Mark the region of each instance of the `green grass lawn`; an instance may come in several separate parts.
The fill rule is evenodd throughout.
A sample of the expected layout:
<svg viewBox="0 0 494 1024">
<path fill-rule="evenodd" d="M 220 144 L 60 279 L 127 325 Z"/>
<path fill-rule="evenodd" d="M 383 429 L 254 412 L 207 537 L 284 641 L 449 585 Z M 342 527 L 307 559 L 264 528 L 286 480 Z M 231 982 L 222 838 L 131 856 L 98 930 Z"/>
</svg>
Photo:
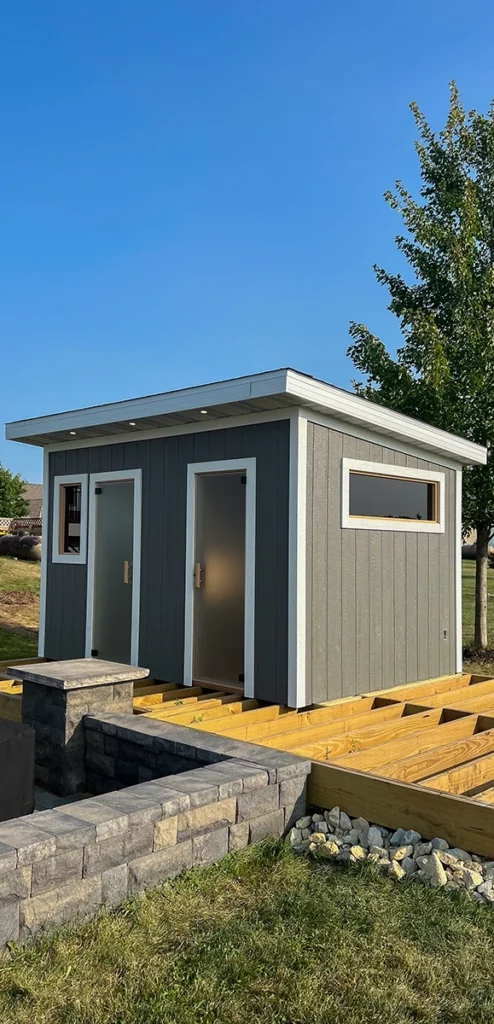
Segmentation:
<svg viewBox="0 0 494 1024">
<path fill-rule="evenodd" d="M 396 883 L 378 876 L 368 867 L 354 869 L 317 863 L 296 855 L 280 843 L 269 843 L 230 857 L 210 869 L 190 873 L 127 904 L 119 914 L 103 915 L 87 924 L 43 940 L 27 950 L 15 950 L 0 962 L 0 1021 L 10 1024 L 285 1024 L 467 1024 L 492 1024 L 494 1017 L 494 910 L 468 902 L 467 896 L 428 889 L 412 882 Z"/>
<path fill-rule="evenodd" d="M 463 597 L 463 648 L 468 648 L 473 644 L 474 636 L 474 612 L 475 590 L 475 562 L 470 560 L 463 560 L 462 565 Z M 490 650 L 494 649 L 494 569 L 488 569 L 488 593 L 493 596 L 488 598 L 487 606 L 488 620 L 488 643 Z M 476 670 L 482 673 L 489 673 L 494 672 L 494 659 L 492 655 L 487 659 L 470 659 L 465 662 L 465 668 Z"/>
<path fill-rule="evenodd" d="M 474 637 L 474 609 L 475 587 L 475 562 L 470 560 L 463 560 L 462 565 L 463 589 L 463 643 L 465 647 L 472 646 Z M 488 569 L 488 592 L 493 596 L 488 598 L 488 626 L 489 646 L 494 648 L 494 569 Z"/>
<path fill-rule="evenodd" d="M 0 557 L 0 661 L 33 657 L 37 656 L 37 629 L 39 613 L 40 563 Z"/>
<path fill-rule="evenodd" d="M 5 629 L 0 626 L 0 661 L 6 661 L 10 659 L 14 661 L 24 658 L 33 658 L 37 657 L 38 647 L 37 641 L 28 636 L 19 634 Z"/>
</svg>

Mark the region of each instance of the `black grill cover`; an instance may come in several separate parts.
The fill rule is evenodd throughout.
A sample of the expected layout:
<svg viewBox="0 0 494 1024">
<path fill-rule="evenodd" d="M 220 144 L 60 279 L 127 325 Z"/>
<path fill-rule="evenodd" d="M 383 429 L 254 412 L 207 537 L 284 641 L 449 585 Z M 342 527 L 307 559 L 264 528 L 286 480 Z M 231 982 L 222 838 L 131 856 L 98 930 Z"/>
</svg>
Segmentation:
<svg viewBox="0 0 494 1024">
<path fill-rule="evenodd" d="M 34 806 L 35 733 L 32 727 L 0 719 L 0 822 L 20 816 L 32 813 Z"/>
</svg>

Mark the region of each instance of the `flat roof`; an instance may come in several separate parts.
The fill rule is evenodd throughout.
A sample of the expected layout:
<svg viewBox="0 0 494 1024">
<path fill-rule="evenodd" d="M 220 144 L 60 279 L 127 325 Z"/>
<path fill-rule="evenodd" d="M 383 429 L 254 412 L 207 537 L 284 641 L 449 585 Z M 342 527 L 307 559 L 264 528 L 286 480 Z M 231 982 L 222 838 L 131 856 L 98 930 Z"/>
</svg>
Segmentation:
<svg viewBox="0 0 494 1024">
<path fill-rule="evenodd" d="M 138 398 L 6 423 L 6 439 L 43 447 L 70 444 L 71 447 L 83 447 L 85 442 L 131 434 L 137 439 L 140 432 L 189 424 L 212 421 L 256 413 L 279 410 L 281 414 L 291 407 L 300 407 L 357 425 L 366 426 L 373 431 L 447 457 L 462 464 L 486 464 L 487 448 L 382 406 L 294 369 L 284 368 L 276 370 Z"/>
</svg>

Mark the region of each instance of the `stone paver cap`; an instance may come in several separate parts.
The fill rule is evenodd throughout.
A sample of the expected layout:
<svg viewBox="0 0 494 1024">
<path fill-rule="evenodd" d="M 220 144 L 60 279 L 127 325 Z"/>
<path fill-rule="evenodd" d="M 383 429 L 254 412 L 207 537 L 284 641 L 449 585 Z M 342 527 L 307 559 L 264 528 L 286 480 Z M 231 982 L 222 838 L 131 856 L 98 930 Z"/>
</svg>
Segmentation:
<svg viewBox="0 0 494 1024">
<path fill-rule="evenodd" d="M 94 687 L 120 683 L 145 678 L 149 675 L 149 669 L 107 661 L 95 658 L 79 659 L 37 663 L 8 667 L 6 673 L 8 677 L 52 687 L 62 690 L 71 690 L 87 687 Z"/>
</svg>

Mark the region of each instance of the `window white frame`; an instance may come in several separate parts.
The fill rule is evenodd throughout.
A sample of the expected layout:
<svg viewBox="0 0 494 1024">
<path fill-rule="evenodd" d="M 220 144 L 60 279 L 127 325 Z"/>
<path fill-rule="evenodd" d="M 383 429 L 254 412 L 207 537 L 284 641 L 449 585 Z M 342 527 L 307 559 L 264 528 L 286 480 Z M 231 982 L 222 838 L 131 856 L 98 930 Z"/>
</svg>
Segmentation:
<svg viewBox="0 0 494 1024">
<path fill-rule="evenodd" d="M 438 471 L 429 471 L 401 466 L 343 458 L 341 462 L 342 484 L 341 509 L 341 528 L 417 533 L 445 533 L 445 474 Z M 422 520 L 351 516 L 349 511 L 350 475 L 351 471 L 374 476 L 390 477 L 436 484 L 438 491 L 438 520 L 433 522 Z"/>
<path fill-rule="evenodd" d="M 185 562 L 185 619 L 184 642 L 184 685 L 189 686 L 193 685 L 194 594 L 194 572 L 196 537 L 196 480 L 199 475 L 207 475 L 240 472 L 246 474 L 245 577 L 244 637 L 244 697 L 254 697 L 254 646 L 255 624 L 255 549 L 256 527 L 256 458 L 251 458 L 231 459 L 188 464 L 187 471 L 186 557 Z"/>
<path fill-rule="evenodd" d="M 90 477 L 90 487 L 88 543 L 88 562 L 86 608 L 86 657 L 90 657 L 93 646 L 95 561 L 96 547 L 96 487 L 107 482 L 115 482 L 129 480 L 134 482 L 133 558 L 131 624 L 131 647 L 130 664 L 136 667 L 139 663 L 139 640 L 141 573 L 142 517 L 142 469 L 137 469 L 92 473 Z"/>
<path fill-rule="evenodd" d="M 88 473 L 55 476 L 53 484 L 53 523 L 52 546 L 52 562 L 67 564 L 85 564 L 87 556 L 88 497 Z M 61 518 L 63 511 L 61 500 L 62 488 L 69 485 L 81 485 L 81 523 L 80 550 L 78 554 L 60 552 Z"/>
</svg>

